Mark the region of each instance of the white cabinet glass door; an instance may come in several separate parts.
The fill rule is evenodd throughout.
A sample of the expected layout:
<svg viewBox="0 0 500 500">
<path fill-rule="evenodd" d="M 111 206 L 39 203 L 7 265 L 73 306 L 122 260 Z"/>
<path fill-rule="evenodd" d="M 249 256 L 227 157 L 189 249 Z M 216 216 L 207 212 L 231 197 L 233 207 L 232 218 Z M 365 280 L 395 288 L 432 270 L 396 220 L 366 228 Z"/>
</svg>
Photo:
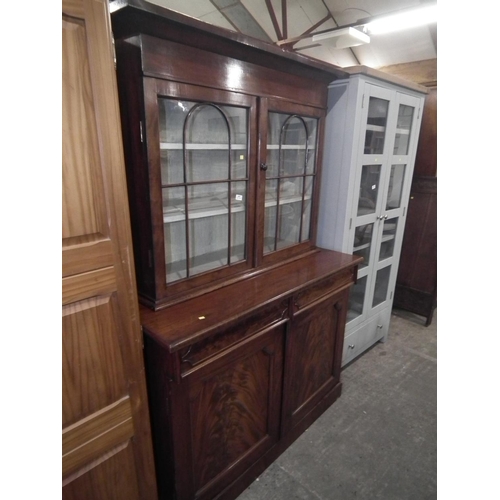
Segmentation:
<svg viewBox="0 0 500 500">
<path fill-rule="evenodd" d="M 415 146 L 411 131 L 416 129 L 417 110 L 418 100 L 413 97 L 367 84 L 365 96 L 366 105 L 363 115 L 364 128 L 361 132 L 363 136 L 363 153 L 359 155 L 359 165 L 357 177 L 358 195 L 354 201 L 351 233 L 353 254 L 361 256 L 365 259 L 358 269 L 358 281 L 351 291 L 348 315 L 348 320 L 353 325 L 364 320 L 367 315 L 382 309 L 390 299 L 396 278 L 398 257 L 404 228 L 403 218 L 411 180 L 408 175 L 411 155 Z"/>
</svg>

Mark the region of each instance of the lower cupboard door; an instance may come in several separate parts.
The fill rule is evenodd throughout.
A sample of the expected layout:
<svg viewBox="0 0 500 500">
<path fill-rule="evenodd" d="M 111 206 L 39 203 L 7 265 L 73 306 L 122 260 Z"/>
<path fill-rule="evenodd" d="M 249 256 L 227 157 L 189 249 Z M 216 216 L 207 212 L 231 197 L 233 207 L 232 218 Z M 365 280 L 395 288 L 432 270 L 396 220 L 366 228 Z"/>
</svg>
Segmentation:
<svg viewBox="0 0 500 500">
<path fill-rule="evenodd" d="M 285 434 L 292 429 L 333 389 L 340 383 L 340 367 L 342 351 L 342 341 L 345 327 L 346 303 L 346 291 L 333 295 L 295 313 L 291 323 L 287 341 L 283 405 L 283 433 Z"/>
<path fill-rule="evenodd" d="M 212 498 L 230 484 L 279 439 L 279 422 L 281 406 L 281 392 L 283 360 L 284 323 L 260 334 L 188 375 L 179 388 L 187 387 L 188 400 L 184 395 L 184 415 L 188 415 L 188 427 L 184 426 L 184 437 L 190 444 L 190 454 L 181 453 L 187 470 L 191 471 L 191 477 L 177 478 L 181 483 L 177 485 L 178 498 L 192 498 L 207 499 Z"/>
</svg>

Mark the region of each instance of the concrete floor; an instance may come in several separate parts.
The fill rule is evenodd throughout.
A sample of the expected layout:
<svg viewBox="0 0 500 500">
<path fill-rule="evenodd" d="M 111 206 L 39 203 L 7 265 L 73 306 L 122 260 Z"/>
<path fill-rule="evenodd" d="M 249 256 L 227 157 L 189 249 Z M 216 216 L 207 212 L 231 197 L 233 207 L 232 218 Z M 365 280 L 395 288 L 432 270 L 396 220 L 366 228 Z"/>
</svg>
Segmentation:
<svg viewBox="0 0 500 500">
<path fill-rule="evenodd" d="M 393 310 L 387 343 L 379 343 L 345 367 L 342 373 L 343 389 L 341 397 L 287 450 L 249 487 L 239 496 L 237 500 L 355 500 L 428 500 L 437 498 L 437 341 L 436 314 L 430 327 L 424 327 L 424 318 L 401 310 Z"/>
</svg>

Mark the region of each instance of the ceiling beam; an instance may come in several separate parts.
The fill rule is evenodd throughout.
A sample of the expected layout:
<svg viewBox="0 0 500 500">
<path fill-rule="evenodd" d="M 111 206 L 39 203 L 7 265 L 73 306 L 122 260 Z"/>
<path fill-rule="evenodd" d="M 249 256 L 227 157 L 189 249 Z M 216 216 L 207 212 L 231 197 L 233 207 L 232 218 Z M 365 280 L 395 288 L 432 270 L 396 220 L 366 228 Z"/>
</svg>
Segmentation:
<svg viewBox="0 0 500 500">
<path fill-rule="evenodd" d="M 281 4 L 282 10 L 282 28 L 283 38 L 287 39 L 288 35 L 288 31 L 287 14 L 287 0 L 282 0 Z"/>
<path fill-rule="evenodd" d="M 327 15 L 322 19 L 312 26 L 307 30 L 299 36 L 306 38 L 309 37 L 310 33 L 316 29 L 321 25 L 327 21 L 331 19 L 331 15 Z M 298 42 L 292 42 L 285 44 L 281 45 L 283 48 L 294 49 L 294 45 Z M 319 44 L 314 45 L 319 47 Z"/>
<path fill-rule="evenodd" d="M 285 36 L 277 41 L 276 45 L 286 49 L 298 51 L 320 46 L 322 44 L 312 44 L 298 48 L 293 46 L 300 41 L 311 37 L 311 34 L 319 34 L 329 32 L 350 26 L 354 27 L 358 25 L 359 21 L 350 25 L 340 27 L 324 0 L 321 0 L 324 6 L 327 11 L 327 15 L 300 35 L 296 37 L 288 38 Z M 312 33 L 316 29 L 330 19 L 333 21 L 336 27 Z M 361 64 L 352 48 L 349 49 L 357 65 Z M 271 0 L 266 0 L 266 4 L 268 2 Z"/>
<path fill-rule="evenodd" d="M 273 41 L 240 0 L 209 0 L 235 29 L 238 32 L 269 42 Z"/>
<path fill-rule="evenodd" d="M 276 13 L 272 5 L 271 0 L 265 0 L 266 5 L 273 25 L 277 38 L 278 41 L 283 40 L 284 37 L 282 36 L 278 21 L 277 20 Z"/>
</svg>

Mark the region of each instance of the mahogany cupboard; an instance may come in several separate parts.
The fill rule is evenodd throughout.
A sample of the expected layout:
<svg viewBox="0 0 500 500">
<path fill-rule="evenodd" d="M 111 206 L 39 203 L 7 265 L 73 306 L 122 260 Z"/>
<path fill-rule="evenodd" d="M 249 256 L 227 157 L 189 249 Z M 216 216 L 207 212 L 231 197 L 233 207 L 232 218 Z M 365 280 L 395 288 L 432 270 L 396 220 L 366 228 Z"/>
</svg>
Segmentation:
<svg viewBox="0 0 500 500">
<path fill-rule="evenodd" d="M 341 394 L 340 367 L 349 288 L 354 284 L 359 257 L 316 248 L 316 235 L 322 142 L 328 83 L 345 75 L 340 69 L 136 0 L 116 3 L 112 15 L 136 267 L 158 486 L 161 499 L 191 499 L 234 498 L 325 410 Z"/>
</svg>

